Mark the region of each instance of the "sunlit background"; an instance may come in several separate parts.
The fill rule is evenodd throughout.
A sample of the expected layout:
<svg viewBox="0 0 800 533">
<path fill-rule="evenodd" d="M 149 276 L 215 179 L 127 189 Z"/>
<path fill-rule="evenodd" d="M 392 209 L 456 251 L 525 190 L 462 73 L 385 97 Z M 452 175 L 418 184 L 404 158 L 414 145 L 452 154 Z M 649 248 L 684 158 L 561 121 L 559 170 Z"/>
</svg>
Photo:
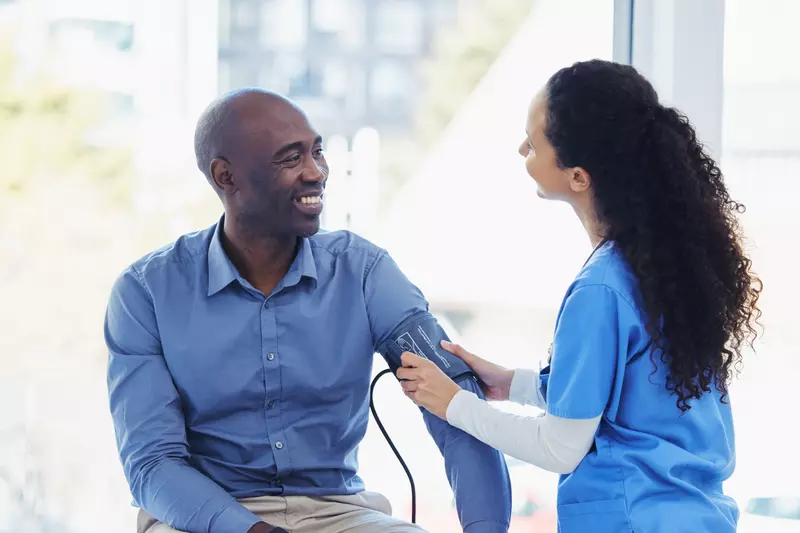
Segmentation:
<svg viewBox="0 0 800 533">
<path fill-rule="evenodd" d="M 223 91 L 246 86 L 265 87 L 289 96 L 305 109 L 324 138 L 331 171 L 324 222 L 326 229 L 351 229 L 385 247 L 426 295 L 448 331 L 470 349 L 508 366 L 537 367 L 547 348 L 561 297 L 590 248 L 570 210 L 538 199 L 516 150 L 524 134 L 525 110 L 532 96 L 554 70 L 580 59 L 613 57 L 615 0 L 0 0 L 0 451 L 0 533 L 101 533 L 134 531 L 135 514 L 116 452 L 106 395 L 102 318 L 111 284 L 122 269 L 143 254 L 185 233 L 215 223 L 220 213 L 218 200 L 194 166 L 191 140 L 195 119 L 208 102 Z M 744 221 L 756 268 L 766 285 L 762 301 L 766 333 L 732 389 L 738 452 L 738 469 L 727 487 L 743 508 L 742 531 L 800 531 L 800 467 L 797 461 L 797 386 L 800 346 L 795 307 L 800 295 L 794 280 L 800 223 L 793 208 L 800 188 L 800 2 L 793 0 L 726 0 L 721 165 L 735 198 L 749 206 Z M 420 523 L 434 533 L 460 531 L 441 459 L 416 410 L 388 377 L 376 390 L 377 409 L 417 480 Z M 555 532 L 555 476 L 509 461 L 514 489 L 513 532 Z M 380 433 L 372 425 L 359 455 L 367 488 L 387 494 L 398 517 L 410 516 L 408 481 Z M 375 373 L 386 366 L 376 357 Z"/>
</svg>

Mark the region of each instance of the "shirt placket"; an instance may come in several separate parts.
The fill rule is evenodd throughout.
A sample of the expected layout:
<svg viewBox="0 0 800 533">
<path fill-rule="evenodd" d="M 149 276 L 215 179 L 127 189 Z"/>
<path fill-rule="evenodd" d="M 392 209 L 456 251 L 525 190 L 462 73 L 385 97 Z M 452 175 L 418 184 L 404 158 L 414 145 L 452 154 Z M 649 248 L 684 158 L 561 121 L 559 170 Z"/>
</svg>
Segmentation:
<svg viewBox="0 0 800 533">
<path fill-rule="evenodd" d="M 261 311 L 262 350 L 261 355 L 265 379 L 265 391 L 264 408 L 267 432 L 267 436 L 271 445 L 277 472 L 277 477 L 271 482 L 276 486 L 282 486 L 282 477 L 290 471 L 289 443 L 281 423 L 282 397 L 281 368 L 281 355 L 278 342 L 275 303 L 273 298 L 269 298 L 264 301 Z"/>
</svg>

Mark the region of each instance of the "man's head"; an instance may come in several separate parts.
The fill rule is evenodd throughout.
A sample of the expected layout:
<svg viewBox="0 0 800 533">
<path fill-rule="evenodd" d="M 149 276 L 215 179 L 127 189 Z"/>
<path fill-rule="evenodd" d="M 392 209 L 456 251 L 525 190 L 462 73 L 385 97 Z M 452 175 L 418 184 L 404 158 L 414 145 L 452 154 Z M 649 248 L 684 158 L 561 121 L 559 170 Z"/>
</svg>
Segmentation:
<svg viewBox="0 0 800 533">
<path fill-rule="evenodd" d="M 322 153 L 322 139 L 312 127 L 304 113 L 292 102 L 274 93 L 256 89 L 247 89 L 228 93 L 212 103 L 200 116 L 195 134 L 195 152 L 198 166 L 220 197 L 228 220 L 235 220 L 242 230 L 256 237 L 311 236 L 319 230 L 322 198 L 329 169 Z"/>
</svg>

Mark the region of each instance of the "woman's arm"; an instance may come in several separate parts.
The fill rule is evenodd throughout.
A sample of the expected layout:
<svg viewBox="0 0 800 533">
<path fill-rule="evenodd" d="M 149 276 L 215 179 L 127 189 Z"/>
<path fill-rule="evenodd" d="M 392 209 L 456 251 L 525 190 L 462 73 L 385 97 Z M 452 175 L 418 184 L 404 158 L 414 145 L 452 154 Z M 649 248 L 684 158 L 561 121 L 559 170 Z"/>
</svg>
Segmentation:
<svg viewBox="0 0 800 533">
<path fill-rule="evenodd" d="M 509 401 L 524 405 L 531 405 L 546 410 L 546 400 L 541 393 L 539 385 L 539 372 L 531 369 L 515 369 L 511 383 L 509 393 Z"/>
<path fill-rule="evenodd" d="M 538 417 L 522 416 L 500 411 L 467 391 L 462 390 L 458 392 L 448 406 L 446 416 L 449 423 L 506 454 L 549 471 L 561 474 L 572 473 L 591 448 L 602 416 L 589 419 L 569 419 L 547 414 Z"/>
</svg>

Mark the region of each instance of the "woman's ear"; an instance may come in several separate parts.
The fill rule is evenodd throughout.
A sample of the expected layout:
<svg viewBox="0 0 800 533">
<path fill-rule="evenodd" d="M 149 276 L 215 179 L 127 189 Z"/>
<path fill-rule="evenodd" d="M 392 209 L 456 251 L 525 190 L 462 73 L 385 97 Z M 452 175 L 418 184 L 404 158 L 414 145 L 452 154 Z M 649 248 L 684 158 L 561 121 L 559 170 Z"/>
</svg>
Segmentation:
<svg viewBox="0 0 800 533">
<path fill-rule="evenodd" d="M 569 170 L 570 174 L 570 187 L 573 192 L 578 193 L 588 191 L 591 187 L 591 178 L 588 172 L 586 172 L 582 167 L 575 167 Z"/>
</svg>

